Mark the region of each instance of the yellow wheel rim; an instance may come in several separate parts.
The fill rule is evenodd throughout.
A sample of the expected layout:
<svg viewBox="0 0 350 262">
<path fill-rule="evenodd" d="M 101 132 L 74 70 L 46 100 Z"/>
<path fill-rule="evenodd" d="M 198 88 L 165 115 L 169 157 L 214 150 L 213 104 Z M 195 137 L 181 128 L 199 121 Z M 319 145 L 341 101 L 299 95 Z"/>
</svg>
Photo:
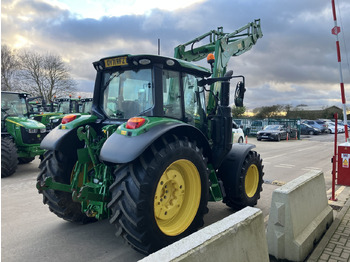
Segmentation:
<svg viewBox="0 0 350 262">
<path fill-rule="evenodd" d="M 253 164 L 249 166 L 245 179 L 245 191 L 248 197 L 253 197 L 255 194 L 257 190 L 259 181 L 259 172 L 257 166 L 254 164 Z"/>
<path fill-rule="evenodd" d="M 201 182 L 199 173 L 195 165 L 188 160 L 181 159 L 172 163 L 164 172 L 158 182 L 154 198 L 154 213 L 157 225 L 163 233 L 169 236 L 175 236 L 180 234 L 188 228 L 192 222 L 197 212 L 201 197 Z"/>
</svg>

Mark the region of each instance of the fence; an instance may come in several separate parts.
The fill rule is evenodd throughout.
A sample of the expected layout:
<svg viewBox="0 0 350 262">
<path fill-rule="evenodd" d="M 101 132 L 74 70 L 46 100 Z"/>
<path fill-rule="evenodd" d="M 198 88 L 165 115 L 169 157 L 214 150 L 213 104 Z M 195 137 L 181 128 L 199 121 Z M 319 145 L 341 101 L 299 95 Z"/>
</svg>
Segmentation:
<svg viewBox="0 0 350 262">
<path fill-rule="evenodd" d="M 247 119 L 241 118 L 243 119 L 233 119 L 243 130 L 245 136 L 256 136 L 257 132 L 263 129 L 265 126 L 270 125 L 282 125 L 286 128 L 289 135 L 289 138 L 296 138 L 300 139 L 300 123 L 301 123 L 300 119 L 266 119 L 262 120 L 258 119 Z"/>
</svg>

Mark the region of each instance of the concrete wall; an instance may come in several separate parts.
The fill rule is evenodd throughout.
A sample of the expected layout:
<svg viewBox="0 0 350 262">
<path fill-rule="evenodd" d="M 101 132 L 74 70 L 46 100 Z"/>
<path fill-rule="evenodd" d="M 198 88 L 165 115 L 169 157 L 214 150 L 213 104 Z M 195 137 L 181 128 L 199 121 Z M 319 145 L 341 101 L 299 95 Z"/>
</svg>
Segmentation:
<svg viewBox="0 0 350 262">
<path fill-rule="evenodd" d="M 333 214 L 332 209 L 328 204 L 326 193 L 325 183 L 323 173 L 319 171 L 311 171 L 277 189 L 273 192 L 269 219 L 267 231 L 267 238 L 269 250 L 269 254 L 279 259 L 285 259 L 293 261 L 303 261 L 310 253 L 313 249 L 316 242 L 319 241 L 324 233 L 331 224 L 333 220 Z"/>
<path fill-rule="evenodd" d="M 189 236 L 178 241 L 146 257 L 140 261 L 144 262 L 167 261 L 186 261 L 193 262 L 218 261 L 222 262 L 229 261 L 249 261 L 254 262 L 269 261 L 268 251 L 265 231 L 263 217 L 261 210 L 254 208 L 248 207 L 227 217 L 194 233 Z"/>
</svg>

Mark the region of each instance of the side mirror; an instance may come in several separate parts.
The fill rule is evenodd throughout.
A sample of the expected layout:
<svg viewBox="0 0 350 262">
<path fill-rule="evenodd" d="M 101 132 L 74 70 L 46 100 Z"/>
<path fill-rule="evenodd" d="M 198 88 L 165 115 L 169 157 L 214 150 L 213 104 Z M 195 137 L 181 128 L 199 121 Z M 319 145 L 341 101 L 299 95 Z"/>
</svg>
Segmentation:
<svg viewBox="0 0 350 262">
<path fill-rule="evenodd" d="M 234 98 L 235 106 L 238 107 L 243 107 L 244 94 L 245 92 L 246 91 L 244 82 L 241 81 L 237 83 Z"/>
<path fill-rule="evenodd" d="M 230 70 L 226 72 L 224 76 L 225 77 L 232 77 L 233 73 L 233 70 Z"/>
</svg>

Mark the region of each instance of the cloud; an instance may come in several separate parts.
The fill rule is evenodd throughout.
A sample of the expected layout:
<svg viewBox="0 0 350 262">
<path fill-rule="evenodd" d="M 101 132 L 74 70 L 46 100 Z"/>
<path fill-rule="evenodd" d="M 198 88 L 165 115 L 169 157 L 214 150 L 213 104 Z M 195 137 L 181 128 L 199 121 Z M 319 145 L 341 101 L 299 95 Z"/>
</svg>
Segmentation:
<svg viewBox="0 0 350 262">
<path fill-rule="evenodd" d="M 228 69 L 233 69 L 235 73 L 245 75 L 247 84 L 246 103 L 249 107 L 277 104 L 318 104 L 322 106 L 336 103 L 340 104 L 339 74 L 335 44 L 335 38 L 330 31 L 334 25 L 330 1 L 311 0 L 307 1 L 267 0 L 262 1 L 244 0 L 231 1 L 227 0 L 210 0 L 194 3 L 189 6 L 171 11 L 160 9 L 153 9 L 143 14 L 133 14 L 118 16 L 106 15 L 98 19 L 84 18 L 63 6 L 40 0 L 6 0 L 1 2 L 2 8 L 2 44 L 7 44 L 12 47 L 25 47 L 39 51 L 56 53 L 68 62 L 73 76 L 79 81 L 79 88 L 92 90 L 95 74 L 92 63 L 100 58 L 118 54 L 157 53 L 157 38 L 161 39 L 161 55 L 173 56 L 173 47 L 192 39 L 218 27 L 223 26 L 225 32 L 230 32 L 260 17 L 262 29 L 264 35 L 250 51 L 238 57 L 234 57 L 229 61 Z M 342 34 L 339 35 L 343 62 L 343 74 L 347 97 L 350 95 L 350 71 L 349 64 L 350 38 L 350 5 L 346 0 L 337 0 L 338 23 L 342 28 Z"/>
</svg>

